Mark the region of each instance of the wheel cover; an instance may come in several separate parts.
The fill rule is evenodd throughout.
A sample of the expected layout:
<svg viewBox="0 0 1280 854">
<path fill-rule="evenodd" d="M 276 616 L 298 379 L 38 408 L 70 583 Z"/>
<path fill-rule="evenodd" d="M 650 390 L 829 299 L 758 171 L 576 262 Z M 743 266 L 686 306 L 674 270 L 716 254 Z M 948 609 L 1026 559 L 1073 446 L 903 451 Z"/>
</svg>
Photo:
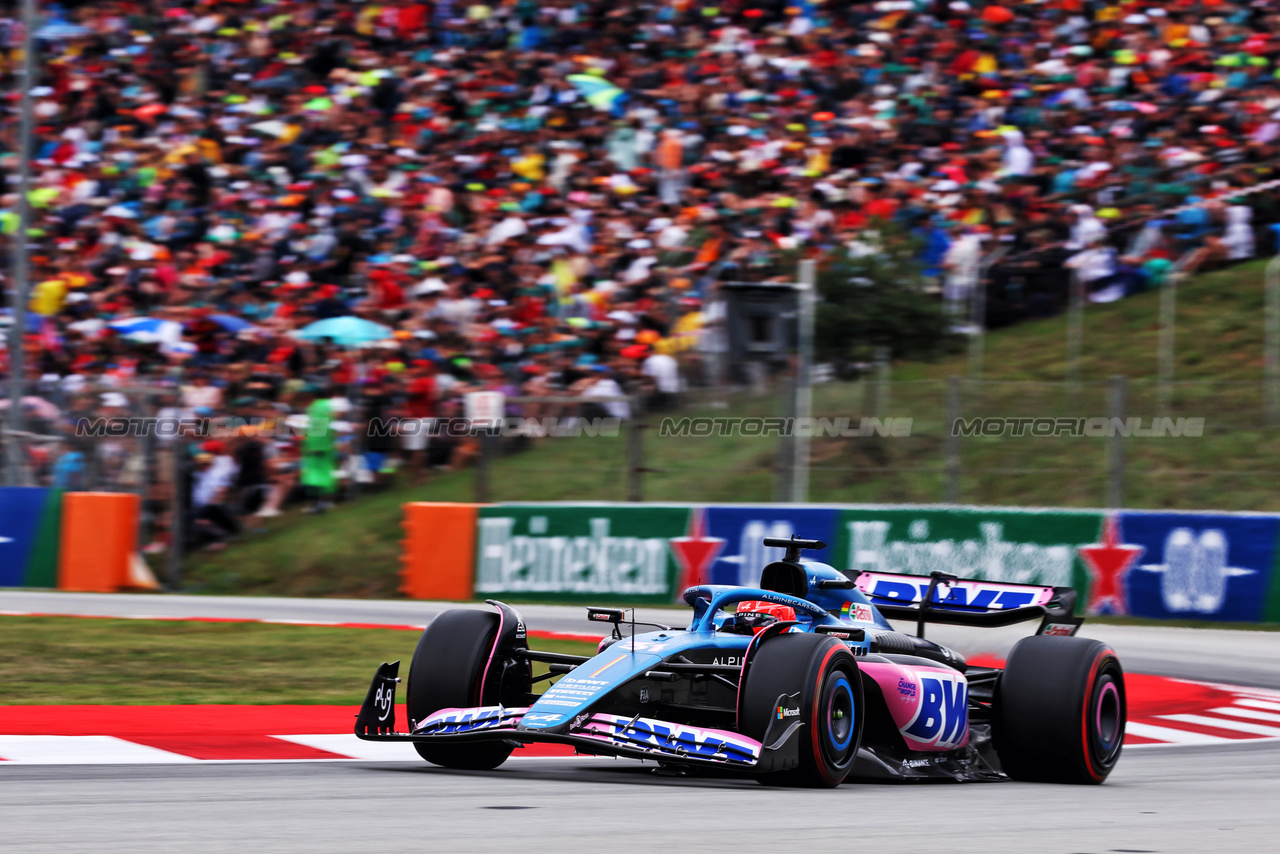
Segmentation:
<svg viewBox="0 0 1280 854">
<path fill-rule="evenodd" d="M 857 717 L 858 709 L 852 685 L 843 670 L 837 670 L 825 680 L 820 701 L 819 721 L 822 747 L 829 761 L 836 767 L 842 766 L 850 760 L 858 723 Z"/>
<path fill-rule="evenodd" d="M 1121 685 L 1109 669 L 1103 669 L 1093 685 L 1091 708 L 1088 713 L 1090 726 L 1089 748 L 1096 767 L 1107 769 L 1113 766 L 1118 758 L 1123 740 L 1125 717 L 1125 705 Z"/>
</svg>

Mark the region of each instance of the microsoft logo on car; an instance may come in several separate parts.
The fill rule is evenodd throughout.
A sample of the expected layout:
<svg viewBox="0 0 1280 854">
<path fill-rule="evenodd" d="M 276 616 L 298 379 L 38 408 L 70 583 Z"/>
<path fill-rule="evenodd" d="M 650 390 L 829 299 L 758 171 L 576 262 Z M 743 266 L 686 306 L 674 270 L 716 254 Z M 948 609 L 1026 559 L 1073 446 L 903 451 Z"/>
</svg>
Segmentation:
<svg viewBox="0 0 1280 854">
<path fill-rule="evenodd" d="M 787 717 L 798 716 L 800 712 L 799 708 L 793 709 L 787 709 L 780 705 L 776 708 L 776 719 L 781 720 Z"/>
</svg>

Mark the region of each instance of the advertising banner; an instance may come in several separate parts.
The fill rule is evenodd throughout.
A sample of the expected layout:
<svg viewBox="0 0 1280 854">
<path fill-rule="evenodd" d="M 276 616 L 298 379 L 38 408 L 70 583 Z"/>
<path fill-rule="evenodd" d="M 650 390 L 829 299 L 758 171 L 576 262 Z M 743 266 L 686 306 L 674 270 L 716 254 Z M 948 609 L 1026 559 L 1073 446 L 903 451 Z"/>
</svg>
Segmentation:
<svg viewBox="0 0 1280 854">
<path fill-rule="evenodd" d="M 1111 601 L 1090 603 L 1107 611 L 1142 617 L 1256 622 L 1263 619 L 1269 586 L 1274 583 L 1277 537 L 1280 532 L 1280 517 L 1148 512 L 1125 512 L 1117 514 L 1116 547 L 1123 550 L 1124 559 L 1106 568 L 1115 576 L 1102 581 L 1118 593 Z"/>
<path fill-rule="evenodd" d="M 1220 621 L 1280 621 L 1280 569 L 1280 516 L 1267 515 L 967 507 L 736 505 L 558 504 L 482 506 L 478 513 L 474 564 L 476 596 L 507 595 L 519 600 L 671 603 L 691 584 L 756 585 L 763 565 L 782 557 L 782 550 L 763 547 L 766 537 L 818 539 L 829 545 L 811 557 L 838 568 L 924 575 L 939 569 L 963 578 L 1076 588 L 1080 613 Z"/>
<path fill-rule="evenodd" d="M 24 586 L 55 587 L 58 556 L 58 523 L 61 495 L 59 491 L 35 487 L 2 487 L 0 491 L 0 587 L 19 587 Z"/>
<path fill-rule="evenodd" d="M 828 548 L 817 552 L 805 552 L 810 559 L 836 564 L 834 542 L 838 511 L 832 508 L 811 508 L 783 505 L 771 506 L 710 506 L 705 508 L 706 526 L 705 536 L 720 544 L 707 578 L 711 583 L 754 587 L 759 581 L 762 568 L 768 563 L 784 557 L 784 549 L 764 548 L 763 539 L 767 537 L 814 539 L 828 543 Z"/>
<path fill-rule="evenodd" d="M 478 597 L 517 594 L 527 602 L 541 599 L 670 603 L 679 595 L 681 575 L 688 571 L 678 563 L 673 541 L 687 536 L 692 510 L 687 506 L 623 505 L 493 505 L 480 508 L 477 521 L 475 590 Z"/>
<path fill-rule="evenodd" d="M 1078 549 L 1097 542 L 1104 515 L 1097 511 L 1056 510 L 1022 511 L 988 508 L 883 508 L 849 508 L 841 511 L 833 541 L 832 564 L 838 568 L 927 575 L 936 570 L 974 579 L 1057 586 L 1072 586 L 1083 591 L 1089 581 L 1085 562 Z"/>
</svg>

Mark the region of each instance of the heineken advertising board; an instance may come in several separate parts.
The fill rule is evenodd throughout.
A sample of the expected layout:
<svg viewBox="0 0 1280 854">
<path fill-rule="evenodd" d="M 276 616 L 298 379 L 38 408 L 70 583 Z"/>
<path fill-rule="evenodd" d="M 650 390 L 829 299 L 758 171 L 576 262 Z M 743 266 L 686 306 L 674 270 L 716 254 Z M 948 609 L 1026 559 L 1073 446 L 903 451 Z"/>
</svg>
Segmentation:
<svg viewBox="0 0 1280 854">
<path fill-rule="evenodd" d="M 939 570 L 974 579 L 1074 587 L 1080 594 L 1080 613 L 1244 622 L 1280 621 L 1279 516 L 1256 514 L 1171 513 L 1142 511 L 1034 510 L 970 507 L 740 505 L 512 504 L 478 508 L 473 589 L 478 597 L 505 596 L 520 600 L 673 603 L 690 583 L 755 585 L 765 563 L 782 558 L 782 550 L 763 547 L 763 538 L 798 536 L 828 543 L 814 558 L 839 568 L 925 575 Z"/>
<path fill-rule="evenodd" d="M 477 519 L 475 585 L 476 595 L 519 594 L 526 600 L 579 598 L 598 602 L 614 598 L 635 602 L 671 603 L 677 595 L 677 564 L 669 541 L 684 534 L 691 512 L 689 507 L 582 505 L 493 505 L 480 508 Z"/>
<path fill-rule="evenodd" d="M 839 518 L 832 545 L 839 568 L 928 575 L 934 571 L 948 572 L 966 578 L 1055 586 L 1073 586 L 1082 591 L 1089 578 L 1076 548 L 1096 542 L 1104 514 L 1091 511 L 1007 511 L 983 508 L 963 509 L 885 509 L 846 509 Z"/>
</svg>

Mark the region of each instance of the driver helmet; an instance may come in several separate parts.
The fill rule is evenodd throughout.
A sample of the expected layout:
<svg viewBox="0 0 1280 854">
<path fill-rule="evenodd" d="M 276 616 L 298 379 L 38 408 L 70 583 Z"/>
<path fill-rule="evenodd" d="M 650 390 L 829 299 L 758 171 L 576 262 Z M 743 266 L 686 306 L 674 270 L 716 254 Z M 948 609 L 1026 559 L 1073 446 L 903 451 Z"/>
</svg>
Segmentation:
<svg viewBox="0 0 1280 854">
<path fill-rule="evenodd" d="M 772 603 L 760 600 L 748 600 L 739 603 L 737 610 L 733 618 L 736 625 L 744 629 L 748 629 L 755 634 L 759 634 L 764 628 L 773 623 L 781 621 L 794 621 L 796 617 L 795 610 L 790 606 Z"/>
</svg>

